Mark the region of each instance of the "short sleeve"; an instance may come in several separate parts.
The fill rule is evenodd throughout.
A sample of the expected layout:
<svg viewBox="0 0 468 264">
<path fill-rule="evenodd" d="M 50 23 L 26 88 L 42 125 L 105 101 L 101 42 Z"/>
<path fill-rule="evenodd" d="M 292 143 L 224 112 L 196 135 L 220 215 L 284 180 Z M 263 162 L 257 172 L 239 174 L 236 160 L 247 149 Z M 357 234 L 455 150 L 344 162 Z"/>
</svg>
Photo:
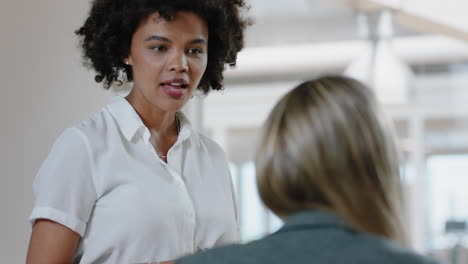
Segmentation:
<svg viewBox="0 0 468 264">
<path fill-rule="evenodd" d="M 69 128 L 63 132 L 61 136 L 55 142 L 48 156 L 40 168 L 33 183 L 34 197 L 35 198 L 33 210 L 29 220 L 32 224 L 38 219 L 47 219 L 63 225 L 78 233 L 81 237 L 84 235 L 87 223 L 97 198 L 93 172 L 93 160 L 88 142 L 83 132 L 75 128 Z"/>
</svg>

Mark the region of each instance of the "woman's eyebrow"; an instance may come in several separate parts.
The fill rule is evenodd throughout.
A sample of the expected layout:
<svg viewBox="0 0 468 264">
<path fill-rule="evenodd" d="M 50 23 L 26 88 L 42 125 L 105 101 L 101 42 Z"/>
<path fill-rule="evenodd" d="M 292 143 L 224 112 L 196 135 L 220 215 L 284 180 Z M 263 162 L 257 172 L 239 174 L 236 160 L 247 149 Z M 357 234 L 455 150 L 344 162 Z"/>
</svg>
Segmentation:
<svg viewBox="0 0 468 264">
<path fill-rule="evenodd" d="M 199 44 L 206 45 L 206 43 L 207 43 L 205 39 L 200 38 L 198 39 L 197 39 L 190 41 L 190 44 Z"/>
<path fill-rule="evenodd" d="M 145 41 L 152 41 L 156 40 L 166 42 L 172 42 L 171 40 L 165 37 L 157 35 L 153 35 L 145 39 Z M 205 39 L 201 38 L 197 39 L 195 39 L 189 42 L 191 44 L 199 44 L 206 45 L 207 41 Z"/>
<path fill-rule="evenodd" d="M 161 36 L 155 35 L 153 35 L 151 36 L 145 39 L 147 40 L 144 41 L 150 41 L 157 40 L 167 42 L 171 42 L 168 38 Z"/>
</svg>

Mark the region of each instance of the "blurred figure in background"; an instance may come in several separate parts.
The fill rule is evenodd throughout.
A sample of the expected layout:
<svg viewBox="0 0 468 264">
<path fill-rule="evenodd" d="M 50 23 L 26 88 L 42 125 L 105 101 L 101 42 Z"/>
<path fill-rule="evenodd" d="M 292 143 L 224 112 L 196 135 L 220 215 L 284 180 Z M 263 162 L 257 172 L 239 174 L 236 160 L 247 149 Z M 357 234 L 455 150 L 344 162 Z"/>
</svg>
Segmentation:
<svg viewBox="0 0 468 264">
<path fill-rule="evenodd" d="M 402 211 L 398 158 L 391 128 L 385 119 L 371 91 L 358 81 L 346 77 L 330 76 L 303 83 L 284 96 L 274 108 L 266 122 L 256 159 L 257 182 L 260 195 L 266 206 L 286 222 L 284 226 L 278 231 L 262 239 L 243 245 L 228 246 L 206 251 L 178 260 L 175 264 L 244 263 L 289 263 L 373 263 L 436 263 L 404 248 L 405 240 L 400 220 Z"/>
</svg>

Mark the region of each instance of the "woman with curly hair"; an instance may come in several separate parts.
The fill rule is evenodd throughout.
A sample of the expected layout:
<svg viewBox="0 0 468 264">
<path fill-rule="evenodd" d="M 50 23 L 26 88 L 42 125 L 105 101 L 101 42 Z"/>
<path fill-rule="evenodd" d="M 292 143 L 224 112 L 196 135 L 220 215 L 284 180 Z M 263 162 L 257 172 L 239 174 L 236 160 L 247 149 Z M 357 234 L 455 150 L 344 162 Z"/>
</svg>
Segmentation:
<svg viewBox="0 0 468 264">
<path fill-rule="evenodd" d="M 80 37 L 85 63 L 96 72 L 96 82 L 103 82 L 105 89 L 127 80 L 133 82 L 133 88 L 126 97 L 117 97 L 94 116 L 64 131 L 54 144 L 49 155 L 42 165 L 34 181 L 35 204 L 30 218 L 33 228 L 26 263 L 143 263 L 169 260 L 204 249 L 235 242 L 239 239 L 236 205 L 228 166 L 224 153 L 216 143 L 196 132 L 180 110 L 198 89 L 206 94 L 211 90 L 220 90 L 223 86 L 223 72 L 225 65 L 235 65 L 237 54 L 243 47 L 245 29 L 249 22 L 241 17 L 246 6 L 243 0 L 94 0 L 85 24 L 75 32 Z"/>
</svg>

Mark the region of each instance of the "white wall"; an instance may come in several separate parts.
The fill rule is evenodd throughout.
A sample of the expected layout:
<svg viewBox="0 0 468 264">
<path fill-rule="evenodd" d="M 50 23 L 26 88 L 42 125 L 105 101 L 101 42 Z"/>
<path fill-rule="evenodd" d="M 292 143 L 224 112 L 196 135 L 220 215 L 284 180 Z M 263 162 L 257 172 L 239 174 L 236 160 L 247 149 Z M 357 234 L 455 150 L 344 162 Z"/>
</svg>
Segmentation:
<svg viewBox="0 0 468 264">
<path fill-rule="evenodd" d="M 1 210 L 0 225 L 0 263 L 24 263 L 31 229 L 27 221 L 33 203 L 32 182 L 38 168 L 50 149 L 52 143 L 62 130 L 95 112 L 108 101 L 111 94 L 93 82 L 94 74 L 82 67 L 74 31 L 82 22 L 88 9 L 88 1 L 56 0 L 1 0 L 0 5 L 0 161 L 0 206 Z"/>
</svg>

